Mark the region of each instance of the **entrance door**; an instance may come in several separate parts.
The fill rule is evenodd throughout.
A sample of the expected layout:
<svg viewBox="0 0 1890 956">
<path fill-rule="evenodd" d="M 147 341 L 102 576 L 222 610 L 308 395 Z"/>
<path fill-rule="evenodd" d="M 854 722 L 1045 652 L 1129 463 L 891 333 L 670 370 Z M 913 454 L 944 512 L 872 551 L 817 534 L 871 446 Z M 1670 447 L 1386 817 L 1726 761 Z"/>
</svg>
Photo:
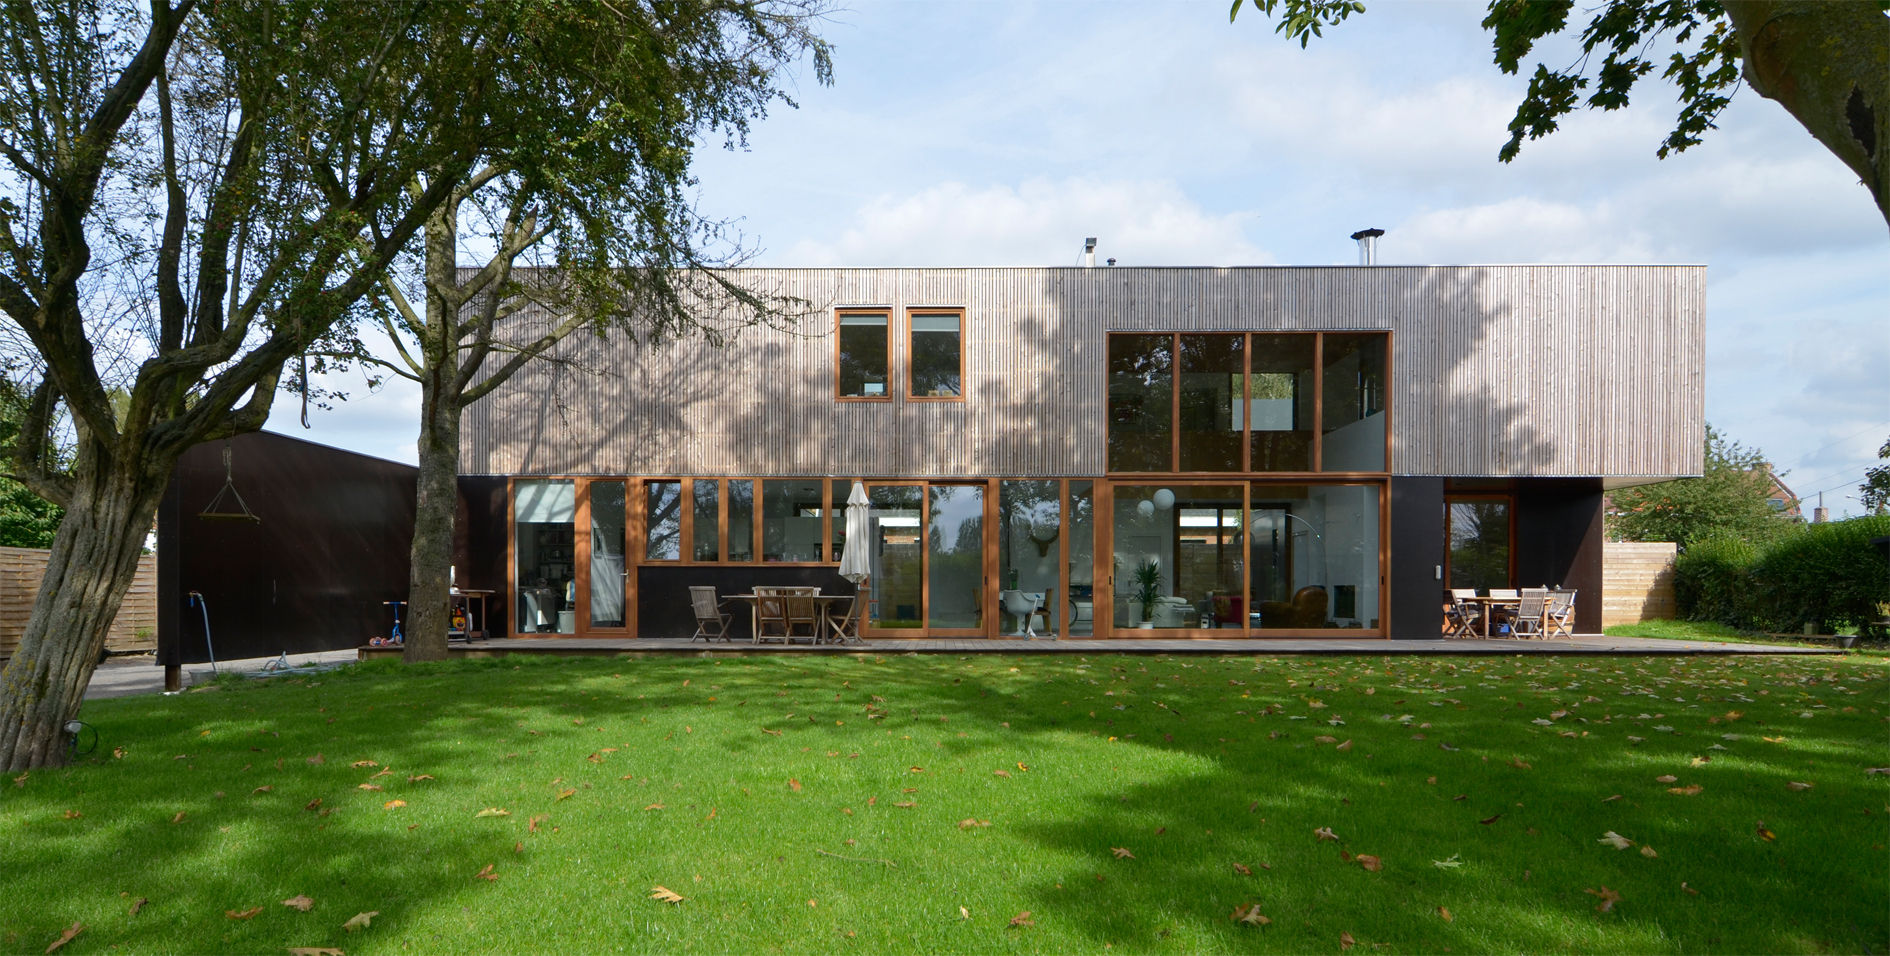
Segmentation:
<svg viewBox="0 0 1890 956">
<path fill-rule="evenodd" d="M 983 636 L 985 609 L 985 486 L 981 484 L 912 483 L 868 483 L 872 606 L 866 624 L 868 635 L 883 637 L 952 636 Z"/>
</svg>

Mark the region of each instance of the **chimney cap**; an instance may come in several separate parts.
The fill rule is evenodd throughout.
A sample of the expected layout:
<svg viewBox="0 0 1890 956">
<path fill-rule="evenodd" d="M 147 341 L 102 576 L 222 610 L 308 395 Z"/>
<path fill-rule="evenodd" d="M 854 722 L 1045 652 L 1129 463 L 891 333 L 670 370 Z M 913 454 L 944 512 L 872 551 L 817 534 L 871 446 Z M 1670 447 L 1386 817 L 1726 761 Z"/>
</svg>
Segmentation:
<svg viewBox="0 0 1890 956">
<path fill-rule="evenodd" d="M 1375 238 L 1385 235 L 1385 230 L 1377 228 L 1369 228 L 1352 233 L 1350 238 L 1356 241 L 1366 238 Z"/>
<path fill-rule="evenodd" d="M 1086 237 L 1084 241 L 1084 252 L 1093 252 L 1099 240 L 1095 237 Z"/>
</svg>

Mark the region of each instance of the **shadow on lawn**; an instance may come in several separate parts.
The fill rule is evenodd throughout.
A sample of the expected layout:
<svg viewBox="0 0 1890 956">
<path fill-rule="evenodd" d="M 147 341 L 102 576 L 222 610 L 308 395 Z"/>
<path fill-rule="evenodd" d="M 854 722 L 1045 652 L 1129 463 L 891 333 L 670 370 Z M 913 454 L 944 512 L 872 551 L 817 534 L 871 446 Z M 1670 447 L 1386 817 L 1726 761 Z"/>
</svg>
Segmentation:
<svg viewBox="0 0 1890 956">
<path fill-rule="evenodd" d="M 100 820 L 111 829 L 18 847 L 17 871 L 52 873 L 153 900 L 143 915 L 112 926 L 112 940 L 138 949 L 157 946 L 174 914 L 216 912 L 237 898 L 266 909 L 253 923 L 231 921 L 224 946 L 273 944 L 290 912 L 276 902 L 309 889 L 283 884 L 285 856 L 321 887 L 319 930 L 304 945 L 340 945 L 340 922 L 360 910 L 383 910 L 396 933 L 404 913 L 451 902 L 484 863 L 504 862 L 523 827 L 415 830 L 382 803 L 414 787 L 407 774 L 457 766 L 472 739 L 539 731 L 546 746 L 591 747 L 596 726 L 704 706 L 711 682 L 742 683 L 758 724 L 859 722 L 876 709 L 887 728 L 936 731 L 946 752 L 968 761 L 1037 753 L 1038 773 L 1071 773 L 1070 798 L 1044 814 L 991 810 L 1001 827 L 1084 864 L 1011 887 L 1020 908 L 1097 942 L 1143 950 L 1183 947 L 1331 946 L 1340 932 L 1403 949 L 1870 949 L 1884 944 L 1881 787 L 1855 777 L 1873 746 L 1808 724 L 1778 730 L 1815 759 L 1816 791 L 1791 794 L 1784 765 L 1710 751 L 1719 731 L 1704 716 L 1747 704 L 1707 703 L 1692 717 L 1676 702 L 1619 694 L 1617 669 L 1631 685 L 1664 664 L 1530 660 L 1395 666 L 1396 679 L 1369 661 L 1300 666 L 1298 688 L 1251 660 L 1096 659 L 1080 674 L 1074 662 L 938 658 L 875 662 L 776 659 L 711 669 L 699 661 L 501 662 L 452 670 L 365 668 L 273 689 L 307 697 L 297 726 L 262 725 L 249 693 L 174 700 L 123 726 L 101 716 L 108 740 L 178 733 L 178 725 L 210 730 L 186 761 L 141 752 L 66 776 L 84 820 L 62 821 L 50 806 L 26 822 L 36 830 Z M 1071 762 L 1055 748 L 1070 734 L 1117 738 L 1112 746 L 1186 754 L 1195 770 L 1111 788 L 1107 755 Z M 158 873 L 119 873 L 122 845 L 160 844 Z M 1529 723 L 1593 691 L 1607 698 L 1570 711 L 1614 723 Z M 361 758 L 400 763 L 385 792 L 357 790 L 377 769 L 348 766 Z M 1596 844 L 1611 829 L 1659 851 L 1654 859 Z M 1672 796 L 1653 778 L 1669 772 L 1705 786 L 1705 796 Z M 1263 929 L 1231 922 L 1234 906 L 1257 901 L 1274 924 Z M 1468 710 L 1448 688 L 1480 683 L 1498 686 Z M 761 733 L 726 744 L 731 761 L 771 744 Z M 317 797 L 356 827 L 332 827 L 303 805 Z M 417 713 L 412 702 L 445 684 L 458 690 Z M 1611 914 L 1594 912 L 1603 885 L 1623 898 Z M 1341 852 L 1381 857 L 1378 873 L 1341 859 Z M 1699 664 L 1693 671 L 1722 680 L 1733 665 Z M 642 698 L 612 691 L 611 668 Z M 375 704 L 324 710 L 388 690 Z M 1779 837 L 1768 843 L 1755 832 L 1760 819 Z M 1773 729 L 1741 724 L 1748 741 Z M 1672 717 L 1624 723 L 1644 710 Z M 479 793 L 496 805 L 516 794 Z M 86 789 L 113 803 L 94 808 Z"/>
</svg>

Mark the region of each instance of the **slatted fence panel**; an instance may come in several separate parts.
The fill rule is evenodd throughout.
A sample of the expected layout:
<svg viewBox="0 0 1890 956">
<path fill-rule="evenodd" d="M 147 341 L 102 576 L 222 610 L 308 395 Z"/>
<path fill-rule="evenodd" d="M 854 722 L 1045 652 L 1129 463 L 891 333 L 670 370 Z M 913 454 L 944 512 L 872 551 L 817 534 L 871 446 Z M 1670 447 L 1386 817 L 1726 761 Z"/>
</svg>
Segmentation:
<svg viewBox="0 0 1890 956">
<path fill-rule="evenodd" d="M 0 658 L 11 657 L 21 639 L 47 565 L 50 552 L 43 549 L 0 547 Z M 156 558 L 153 554 L 140 557 L 138 569 L 107 638 L 107 649 L 114 652 L 154 651 L 156 646 L 157 606 Z"/>
<path fill-rule="evenodd" d="M 1605 542 L 1604 550 L 1602 626 L 1637 623 L 1643 620 L 1676 618 L 1677 614 L 1673 583 L 1673 569 L 1676 547 L 1672 542 Z"/>
</svg>

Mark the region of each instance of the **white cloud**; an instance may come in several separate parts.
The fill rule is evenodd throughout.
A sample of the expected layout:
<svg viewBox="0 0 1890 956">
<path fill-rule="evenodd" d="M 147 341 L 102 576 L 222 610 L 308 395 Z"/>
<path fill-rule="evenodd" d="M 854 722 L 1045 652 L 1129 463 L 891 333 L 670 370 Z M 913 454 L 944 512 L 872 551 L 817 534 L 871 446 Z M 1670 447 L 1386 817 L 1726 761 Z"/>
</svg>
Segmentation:
<svg viewBox="0 0 1890 956">
<path fill-rule="evenodd" d="M 940 183 L 903 194 L 879 195 L 853 209 L 836 235 L 807 237 L 766 258 L 770 264 L 801 266 L 987 266 L 1076 264 L 1084 237 L 1099 237 L 1098 264 L 1113 255 L 1124 265 L 1226 265 L 1267 263 L 1270 257 L 1244 239 L 1245 217 L 1238 213 L 1209 214 L 1171 182 L 1152 180 L 1104 181 L 1076 178 L 1059 180 L 1031 179 L 1018 184 L 977 187 L 957 182 Z"/>
</svg>

